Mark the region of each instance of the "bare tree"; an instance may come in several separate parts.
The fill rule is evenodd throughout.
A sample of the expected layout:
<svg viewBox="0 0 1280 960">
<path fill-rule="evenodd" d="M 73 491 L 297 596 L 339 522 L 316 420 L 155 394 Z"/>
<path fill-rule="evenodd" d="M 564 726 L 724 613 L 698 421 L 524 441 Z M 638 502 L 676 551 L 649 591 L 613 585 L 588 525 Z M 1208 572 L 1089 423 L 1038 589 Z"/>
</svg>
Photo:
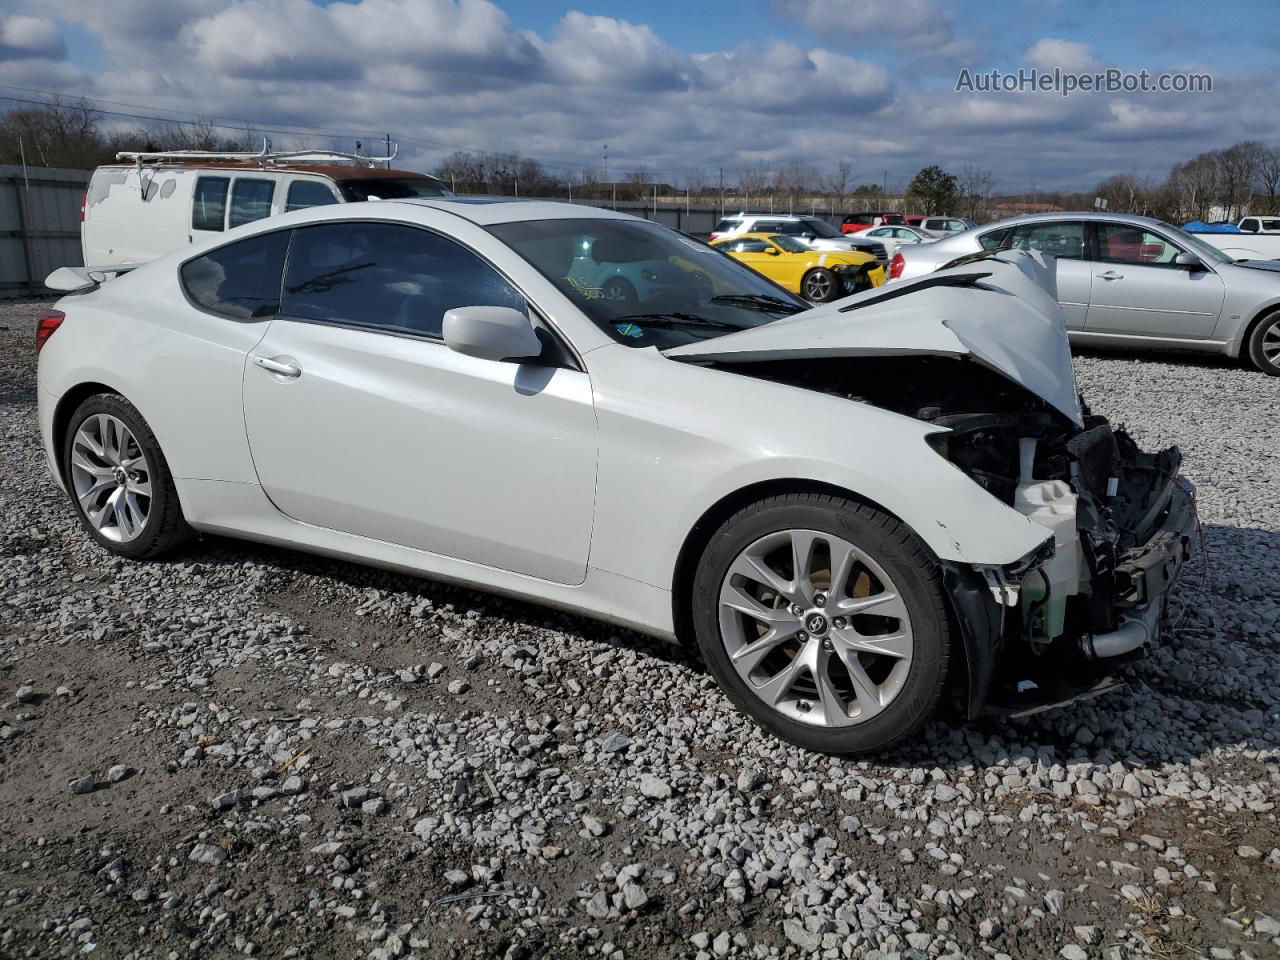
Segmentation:
<svg viewBox="0 0 1280 960">
<path fill-rule="evenodd" d="M 1251 198 L 1262 153 L 1265 149 L 1261 144 L 1253 141 L 1246 141 L 1224 149 L 1219 153 L 1220 185 L 1219 203 L 1225 208 L 1224 218 L 1228 220 L 1235 220 L 1247 207 Z"/>
<path fill-rule="evenodd" d="M 967 217 L 976 220 L 984 218 L 993 188 L 993 175 L 990 169 L 979 168 L 966 163 L 962 168 L 958 178 L 961 195 L 961 203 Z"/>
<path fill-rule="evenodd" d="M 770 186 L 772 178 L 768 167 L 761 163 L 747 163 L 740 166 L 737 171 L 738 183 L 738 189 L 748 197 L 761 194 Z"/>
<path fill-rule="evenodd" d="M 1273 146 L 1262 148 L 1258 161 L 1257 175 L 1261 193 L 1266 197 L 1266 213 L 1277 213 L 1277 195 L 1280 190 L 1280 148 Z"/>
</svg>

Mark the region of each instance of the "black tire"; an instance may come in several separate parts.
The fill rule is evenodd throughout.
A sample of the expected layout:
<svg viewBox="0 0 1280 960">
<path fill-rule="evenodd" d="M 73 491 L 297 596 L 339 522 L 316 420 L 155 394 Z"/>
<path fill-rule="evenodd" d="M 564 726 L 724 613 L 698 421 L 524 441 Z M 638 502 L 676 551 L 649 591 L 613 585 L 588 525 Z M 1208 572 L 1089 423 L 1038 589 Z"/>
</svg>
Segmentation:
<svg viewBox="0 0 1280 960">
<path fill-rule="evenodd" d="M 1280 347 L 1280 310 L 1264 317 L 1258 322 L 1250 333 L 1246 346 L 1248 356 L 1253 365 L 1262 372 L 1270 376 L 1280 376 Z M 1268 352 L 1272 353 L 1272 359 L 1267 356 Z"/>
<path fill-rule="evenodd" d="M 93 540 L 112 553 L 133 560 L 153 559 L 167 553 L 192 536 L 193 532 L 184 519 L 169 467 L 152 430 L 135 407 L 121 396 L 114 394 L 99 394 L 86 399 L 72 414 L 62 441 L 63 478 L 74 509 L 83 527 Z M 99 414 L 106 414 L 119 420 L 127 427 L 145 458 L 151 493 L 141 531 L 133 539 L 123 542 L 109 538 L 94 526 L 76 494 L 71 463 L 73 446 L 77 432 L 88 419 Z"/>
<path fill-rule="evenodd" d="M 865 504 L 828 494 L 798 493 L 771 497 L 748 505 L 726 520 L 708 542 L 694 575 L 692 611 L 695 634 L 703 658 L 727 697 L 760 725 L 783 740 L 813 751 L 844 755 L 879 751 L 915 733 L 937 712 L 945 686 L 950 662 L 951 630 L 938 563 L 921 541 L 896 519 Z M 896 696 L 876 716 L 850 726 L 818 726 L 790 718 L 764 703 L 750 688 L 733 666 L 721 634 L 719 618 L 719 590 L 733 560 L 752 543 L 774 532 L 806 528 L 841 537 L 871 555 L 896 584 L 910 615 L 914 646 L 908 674 Z"/>
<path fill-rule="evenodd" d="M 816 303 L 826 303 L 836 299 L 841 295 L 840 282 L 834 272 L 825 268 L 819 267 L 808 272 L 801 281 L 801 293 L 806 299 Z"/>
</svg>

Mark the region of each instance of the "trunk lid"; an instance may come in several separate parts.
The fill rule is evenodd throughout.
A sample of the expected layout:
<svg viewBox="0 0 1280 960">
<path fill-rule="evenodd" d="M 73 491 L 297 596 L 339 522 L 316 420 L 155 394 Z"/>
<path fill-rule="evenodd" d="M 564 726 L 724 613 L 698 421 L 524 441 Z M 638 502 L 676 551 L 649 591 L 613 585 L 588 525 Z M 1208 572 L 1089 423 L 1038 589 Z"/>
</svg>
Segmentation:
<svg viewBox="0 0 1280 960">
<path fill-rule="evenodd" d="M 665 351 L 665 356 L 682 361 L 748 362 L 821 357 L 931 355 L 973 359 L 1036 395 L 1079 425 L 1083 424 L 1063 312 L 1056 299 L 1055 267 L 1036 252 L 1010 251 L 913 280 L 866 292 L 765 325 Z"/>
</svg>

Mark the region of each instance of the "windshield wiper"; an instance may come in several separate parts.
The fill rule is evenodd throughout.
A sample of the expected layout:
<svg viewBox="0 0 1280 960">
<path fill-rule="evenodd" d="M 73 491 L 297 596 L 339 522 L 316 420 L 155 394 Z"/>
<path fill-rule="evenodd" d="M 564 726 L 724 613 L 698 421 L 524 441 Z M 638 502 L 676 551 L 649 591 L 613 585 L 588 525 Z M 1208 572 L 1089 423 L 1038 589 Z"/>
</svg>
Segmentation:
<svg viewBox="0 0 1280 960">
<path fill-rule="evenodd" d="M 626 315 L 612 318 L 609 322 L 615 324 L 630 322 L 640 326 L 647 326 L 663 329 L 679 326 L 694 325 L 734 331 L 746 329 L 744 326 L 706 318 L 692 314 L 677 312 L 656 312 L 654 313 Z"/>
<path fill-rule="evenodd" d="M 789 313 L 797 313 L 802 311 L 806 308 L 773 296 L 760 294 L 727 294 L 713 296 L 709 302 L 714 303 L 723 303 L 757 308 L 763 310 L 784 310 Z"/>
</svg>

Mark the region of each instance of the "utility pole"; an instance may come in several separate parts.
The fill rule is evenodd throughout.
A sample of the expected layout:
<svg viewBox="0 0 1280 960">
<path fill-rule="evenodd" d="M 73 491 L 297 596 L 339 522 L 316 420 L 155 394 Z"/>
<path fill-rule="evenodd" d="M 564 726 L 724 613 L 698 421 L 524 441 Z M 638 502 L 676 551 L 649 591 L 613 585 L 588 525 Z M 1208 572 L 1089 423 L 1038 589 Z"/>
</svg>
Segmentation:
<svg viewBox="0 0 1280 960">
<path fill-rule="evenodd" d="M 719 169 L 719 192 L 720 208 L 721 218 L 724 214 L 724 176 L 722 165 Z"/>
<path fill-rule="evenodd" d="M 887 199 L 887 170 L 883 171 L 882 193 L 882 197 Z"/>
<path fill-rule="evenodd" d="M 388 158 L 385 165 L 388 170 L 391 166 L 390 155 L 391 157 L 391 138 L 389 132 L 385 134 L 385 143 L 386 147 L 384 155 Z"/>
</svg>

